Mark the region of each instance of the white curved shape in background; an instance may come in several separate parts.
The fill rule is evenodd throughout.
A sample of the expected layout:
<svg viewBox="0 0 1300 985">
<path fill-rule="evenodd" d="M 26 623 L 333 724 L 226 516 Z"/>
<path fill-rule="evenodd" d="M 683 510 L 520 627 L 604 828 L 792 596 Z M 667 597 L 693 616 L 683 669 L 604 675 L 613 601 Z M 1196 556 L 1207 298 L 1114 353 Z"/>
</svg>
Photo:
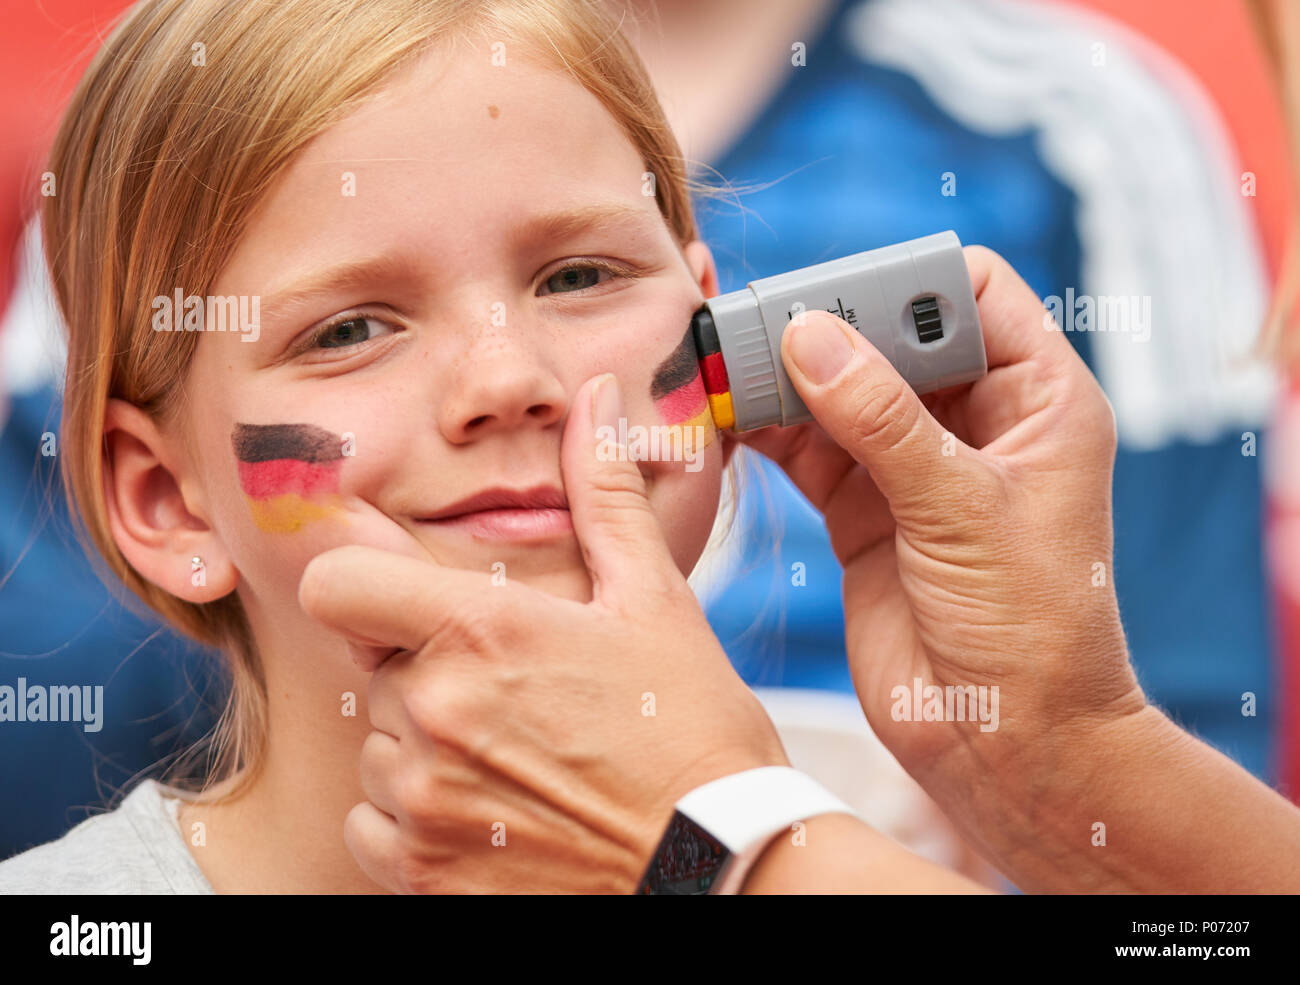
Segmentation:
<svg viewBox="0 0 1300 985">
<path fill-rule="evenodd" d="M 1064 4 L 1017 0 L 870 0 L 848 15 L 849 42 L 868 60 L 914 76 L 937 105 L 971 131 L 1004 136 L 1033 129 L 1045 165 L 1078 196 L 1082 261 L 1080 295 L 1151 298 L 1150 340 L 1140 343 L 1132 333 L 1090 332 L 1095 369 L 1114 407 L 1120 440 L 1130 448 L 1149 449 L 1180 439 L 1203 443 L 1265 422 L 1277 390 L 1272 370 L 1248 359 L 1265 311 L 1267 284 L 1253 216 L 1244 196 L 1233 144 L 1211 100 L 1191 73 L 1159 47 L 1111 20 Z M 1093 66 L 1099 51 L 1105 64 Z"/>
<path fill-rule="evenodd" d="M 4 368 L 0 385 L 6 393 L 27 394 L 47 385 L 55 386 L 61 393 L 66 359 L 66 337 L 43 258 L 39 223 L 33 219 L 25 228 L 15 253 L 15 277 L 11 295 L 0 322 L 0 367 Z"/>
</svg>

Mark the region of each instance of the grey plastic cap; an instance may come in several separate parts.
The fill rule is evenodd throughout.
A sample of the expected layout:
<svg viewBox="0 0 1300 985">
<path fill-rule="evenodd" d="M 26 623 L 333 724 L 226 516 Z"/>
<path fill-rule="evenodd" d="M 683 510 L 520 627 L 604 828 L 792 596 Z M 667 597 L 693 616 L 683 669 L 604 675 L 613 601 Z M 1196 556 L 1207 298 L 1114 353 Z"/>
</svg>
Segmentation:
<svg viewBox="0 0 1300 985">
<path fill-rule="evenodd" d="M 918 394 L 978 379 L 988 371 L 977 307 L 959 238 L 951 230 L 750 282 L 747 288 L 707 300 L 728 377 L 736 431 L 806 422 L 812 418 L 785 371 L 780 355 L 781 337 L 796 315 L 819 308 L 831 311 L 848 322 L 883 353 Z"/>
</svg>

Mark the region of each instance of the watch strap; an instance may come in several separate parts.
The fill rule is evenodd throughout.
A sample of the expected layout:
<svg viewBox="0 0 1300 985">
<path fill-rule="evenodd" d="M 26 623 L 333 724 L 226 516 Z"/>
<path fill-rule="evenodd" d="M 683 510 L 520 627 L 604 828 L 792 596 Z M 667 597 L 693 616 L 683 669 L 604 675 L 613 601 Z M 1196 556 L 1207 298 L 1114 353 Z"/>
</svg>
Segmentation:
<svg viewBox="0 0 1300 985">
<path fill-rule="evenodd" d="M 770 766 L 743 771 L 703 784 L 682 797 L 638 891 L 649 893 L 696 893 L 733 894 L 739 892 L 750 868 L 775 836 L 798 822 L 825 813 L 853 813 L 852 809 L 808 775 L 789 767 Z"/>
</svg>

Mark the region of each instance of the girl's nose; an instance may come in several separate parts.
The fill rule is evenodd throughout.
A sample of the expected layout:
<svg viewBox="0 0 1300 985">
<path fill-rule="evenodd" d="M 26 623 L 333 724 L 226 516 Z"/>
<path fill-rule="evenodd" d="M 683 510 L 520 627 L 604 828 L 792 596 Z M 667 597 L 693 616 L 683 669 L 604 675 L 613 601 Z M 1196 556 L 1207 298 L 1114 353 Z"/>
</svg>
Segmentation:
<svg viewBox="0 0 1300 985">
<path fill-rule="evenodd" d="M 506 351 L 498 350 L 493 356 L 468 360 L 464 370 L 443 402 L 439 412 L 439 425 L 448 441 L 457 444 L 471 442 L 493 433 L 529 427 L 544 428 L 562 419 L 567 409 L 567 398 L 563 385 L 550 370 L 532 355 L 512 348 Z"/>
</svg>

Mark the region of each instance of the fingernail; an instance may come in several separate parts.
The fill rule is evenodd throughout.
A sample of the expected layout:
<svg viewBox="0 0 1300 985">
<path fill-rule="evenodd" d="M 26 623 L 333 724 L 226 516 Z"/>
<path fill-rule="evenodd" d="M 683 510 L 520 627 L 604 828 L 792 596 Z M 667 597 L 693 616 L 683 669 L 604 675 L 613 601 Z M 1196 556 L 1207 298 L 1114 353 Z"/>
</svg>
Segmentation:
<svg viewBox="0 0 1300 985">
<path fill-rule="evenodd" d="M 596 428 L 606 426 L 617 429 L 618 421 L 623 415 L 623 404 L 617 378 L 612 374 L 605 374 L 593 388 L 592 401 L 593 423 Z"/>
<path fill-rule="evenodd" d="M 790 345 L 790 353 L 798 369 L 814 384 L 824 384 L 834 379 L 851 359 L 854 350 L 839 326 L 829 318 L 816 316 L 804 318 L 792 324 L 788 331 L 793 333 Z"/>
</svg>

